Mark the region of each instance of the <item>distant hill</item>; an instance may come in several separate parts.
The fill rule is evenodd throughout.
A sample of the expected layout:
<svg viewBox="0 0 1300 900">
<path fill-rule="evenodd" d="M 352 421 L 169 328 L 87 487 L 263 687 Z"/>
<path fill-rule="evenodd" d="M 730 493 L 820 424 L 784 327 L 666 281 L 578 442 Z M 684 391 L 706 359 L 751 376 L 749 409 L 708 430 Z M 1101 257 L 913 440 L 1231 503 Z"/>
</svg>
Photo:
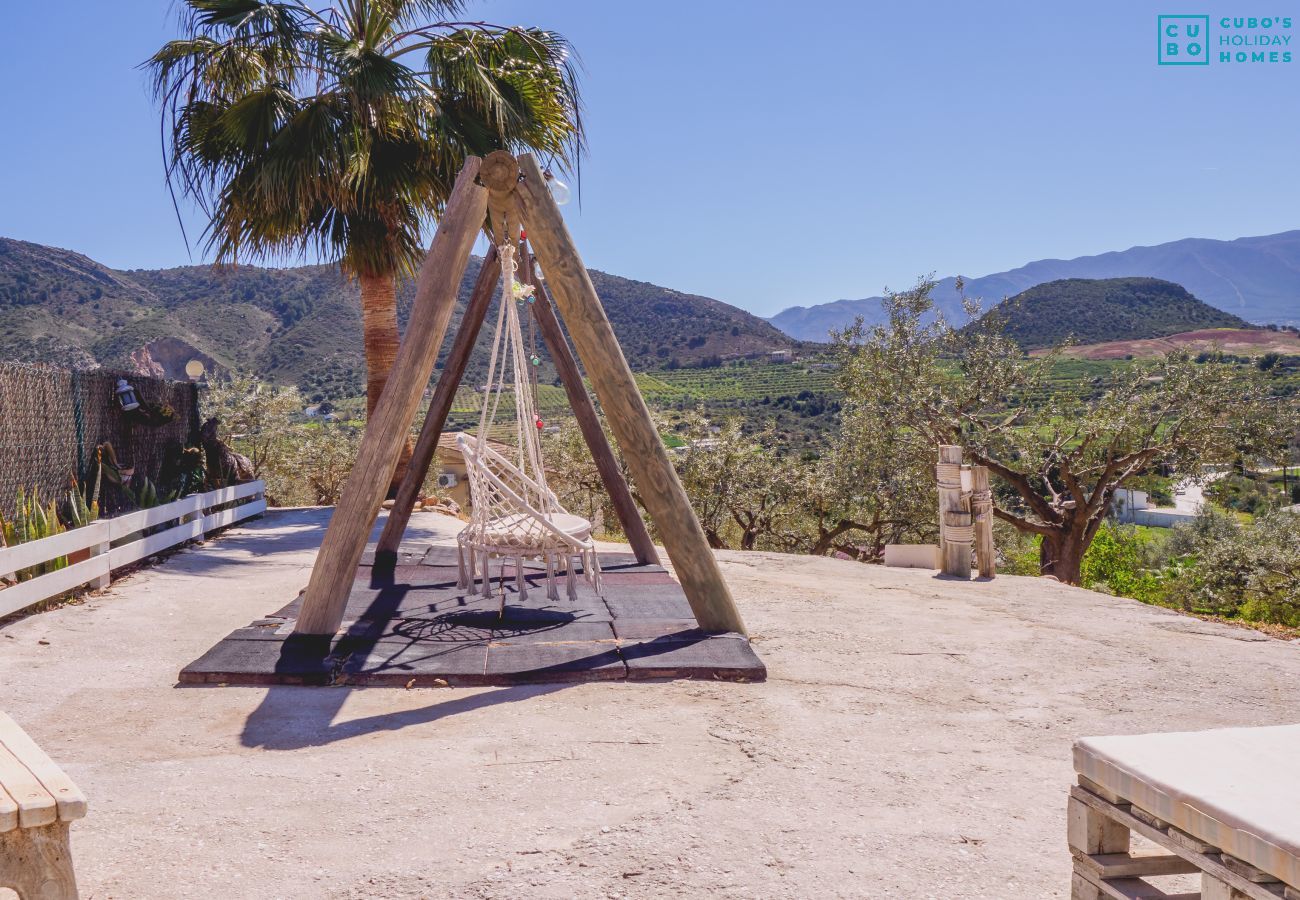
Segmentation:
<svg viewBox="0 0 1300 900">
<path fill-rule="evenodd" d="M 1065 356 L 1093 360 L 1105 360 L 1159 356 L 1177 349 L 1199 352 L 1217 349 L 1231 355 L 1248 358 L 1276 354 L 1280 356 L 1300 358 L 1300 334 L 1294 331 L 1259 328 L 1243 329 L 1220 328 L 1178 333 L 1158 338 L 1134 340 L 1123 340 L 1071 346 L 1065 350 Z"/>
<path fill-rule="evenodd" d="M 52 362 L 75 366 L 128 365 L 147 348 L 149 360 L 170 377 L 180 377 L 186 361 L 198 357 L 211 367 L 252 371 L 281 383 L 300 385 L 308 395 L 335 398 L 360 395 L 364 381 L 358 291 L 333 265 L 284 268 L 191 266 L 161 270 L 114 271 L 78 253 L 0 237 L 0 358 Z M 637 369 L 659 369 L 671 364 L 689 365 L 714 357 L 737 357 L 796 347 L 796 342 L 759 317 L 718 301 L 592 270 L 591 275 L 629 362 Z M 452 326 L 456 325 L 482 261 L 471 259 Z M 404 326 L 414 291 L 409 282 L 399 290 L 400 318 Z"/>
<path fill-rule="evenodd" d="M 1005 298 L 1039 284 L 1067 278 L 1108 278 L 1143 275 L 1178 283 L 1207 304 L 1257 324 L 1270 323 L 1300 325 L 1300 230 L 1228 241 L 1195 238 L 1068 260 L 1051 259 L 1035 261 L 1014 270 L 966 280 L 966 296 L 983 298 L 986 310 Z M 769 320 L 784 332 L 801 340 L 826 341 L 829 330 L 848 326 L 860 314 L 870 323 L 882 321 L 879 296 L 860 300 L 843 300 L 812 306 L 795 306 L 778 313 Z M 940 280 L 933 294 L 937 305 L 952 321 L 961 322 L 965 319 L 953 277 Z"/>
<path fill-rule="evenodd" d="M 1064 279 L 1041 284 L 1009 298 L 980 320 L 1001 322 L 1003 332 L 1027 351 L 1058 345 L 1070 339 L 1081 344 L 1095 344 L 1110 341 L 1152 339 L 1200 329 L 1243 328 L 1248 324 L 1241 318 L 1203 303 L 1178 284 L 1153 278 L 1114 278 L 1110 279 Z"/>
</svg>

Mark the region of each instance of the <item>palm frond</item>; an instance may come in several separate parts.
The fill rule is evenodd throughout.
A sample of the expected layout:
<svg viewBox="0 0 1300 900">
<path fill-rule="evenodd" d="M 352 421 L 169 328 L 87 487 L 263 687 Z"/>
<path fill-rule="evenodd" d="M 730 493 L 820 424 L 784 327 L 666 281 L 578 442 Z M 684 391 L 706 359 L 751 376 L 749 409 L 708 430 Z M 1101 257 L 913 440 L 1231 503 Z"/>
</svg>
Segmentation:
<svg viewBox="0 0 1300 900">
<path fill-rule="evenodd" d="M 173 192 L 193 199 L 210 219 L 202 239 L 220 262 L 317 254 L 359 274 L 381 275 L 413 270 L 421 252 L 423 224 L 439 215 L 465 157 L 501 148 L 534 150 L 563 166 L 576 163 L 583 150 L 579 95 L 571 48 L 554 32 L 441 20 L 464 9 L 461 0 L 341 0 L 327 7 L 302 0 L 182 0 L 183 36 L 166 44 L 145 63 L 159 104 L 166 173 Z"/>
</svg>

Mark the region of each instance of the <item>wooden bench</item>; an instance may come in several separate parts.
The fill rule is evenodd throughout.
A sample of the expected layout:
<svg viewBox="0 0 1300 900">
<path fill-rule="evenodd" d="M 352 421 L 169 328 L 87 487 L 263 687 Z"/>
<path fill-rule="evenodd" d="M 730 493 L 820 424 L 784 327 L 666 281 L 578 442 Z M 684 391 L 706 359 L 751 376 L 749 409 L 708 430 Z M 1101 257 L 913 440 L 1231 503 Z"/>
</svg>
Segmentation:
<svg viewBox="0 0 1300 900">
<path fill-rule="evenodd" d="M 74 900 L 78 897 L 69 846 L 69 823 L 86 815 L 86 798 L 69 778 L 8 715 L 0 712 L 0 886 L 14 890 L 22 900 Z"/>
<path fill-rule="evenodd" d="M 1173 898 L 1196 900 L 1300 900 L 1300 725 L 1081 739 L 1074 745 L 1074 762 L 1078 780 L 1068 799 L 1068 842 L 1073 857 L 1072 900 Z M 1200 892 L 1169 894 L 1148 880 L 1157 876 L 1200 873 Z M 1161 853 L 1132 854 L 1129 839 L 1134 832 L 1160 846 Z"/>
</svg>

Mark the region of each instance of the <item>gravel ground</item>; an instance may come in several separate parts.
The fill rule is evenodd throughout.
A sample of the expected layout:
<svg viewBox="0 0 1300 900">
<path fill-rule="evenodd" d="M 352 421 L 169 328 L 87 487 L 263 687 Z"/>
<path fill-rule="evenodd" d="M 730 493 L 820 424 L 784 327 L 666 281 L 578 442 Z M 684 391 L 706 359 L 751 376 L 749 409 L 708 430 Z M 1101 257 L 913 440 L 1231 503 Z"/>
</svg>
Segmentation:
<svg viewBox="0 0 1300 900">
<path fill-rule="evenodd" d="M 230 631 L 281 606 L 305 584 L 328 510 L 280 511 L 123 579 L 87 602 L 20 620 L 0 629 L 0 702 L 68 771 L 90 797 L 90 814 L 73 828 L 74 857 L 84 898 L 718 897 L 1045 898 L 1069 896 L 1063 797 L 1072 777 L 1069 746 L 1078 736 L 1295 722 L 1300 645 L 1036 579 L 1001 577 L 990 583 L 944 581 L 924 572 L 775 554 L 718 554 L 770 675 L 768 683 L 747 685 L 689 682 L 433 690 L 177 687 L 176 673 Z M 433 514 L 416 515 L 412 530 L 445 541 L 459 523 Z"/>
</svg>

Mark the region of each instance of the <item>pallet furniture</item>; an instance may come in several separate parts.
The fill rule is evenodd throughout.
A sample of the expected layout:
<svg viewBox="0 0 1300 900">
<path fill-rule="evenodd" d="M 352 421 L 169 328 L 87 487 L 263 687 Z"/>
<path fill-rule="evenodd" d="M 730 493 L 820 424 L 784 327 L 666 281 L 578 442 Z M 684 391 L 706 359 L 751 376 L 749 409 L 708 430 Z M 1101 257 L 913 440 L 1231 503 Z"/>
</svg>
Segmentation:
<svg viewBox="0 0 1300 900">
<path fill-rule="evenodd" d="M 940 569 L 942 565 L 939 546 L 935 544 L 890 544 L 884 546 L 883 564 L 888 567 L 895 567 L 918 568 L 932 570 Z"/>
<path fill-rule="evenodd" d="M 69 824 L 86 814 L 86 798 L 69 778 L 8 715 L 0 712 L 0 886 L 15 891 L 21 900 L 74 900 L 78 896 L 69 845 Z"/>
<path fill-rule="evenodd" d="M 1300 725 L 1080 739 L 1074 746 L 1074 762 L 1079 784 L 1071 788 L 1068 803 L 1068 843 L 1073 856 L 1072 899 L 1179 897 L 1190 900 L 1300 900 Z M 1167 894 L 1147 879 L 1158 876 L 1197 873 L 1201 879 L 1200 893 Z M 1167 851 L 1156 854 L 1131 854 L 1130 837 L 1135 832 Z"/>
</svg>

